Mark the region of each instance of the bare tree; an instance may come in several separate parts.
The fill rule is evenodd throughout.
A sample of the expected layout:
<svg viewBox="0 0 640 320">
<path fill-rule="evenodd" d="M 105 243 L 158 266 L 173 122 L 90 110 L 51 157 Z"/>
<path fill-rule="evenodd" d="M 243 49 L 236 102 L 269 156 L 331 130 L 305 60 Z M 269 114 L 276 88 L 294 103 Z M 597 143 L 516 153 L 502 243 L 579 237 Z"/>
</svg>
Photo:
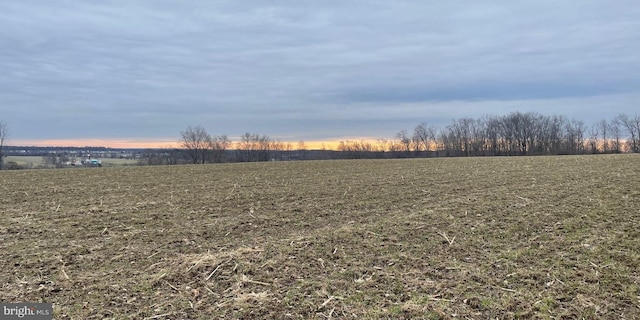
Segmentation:
<svg viewBox="0 0 640 320">
<path fill-rule="evenodd" d="M 8 125 L 4 122 L 0 121 L 0 170 L 4 169 L 3 168 L 4 159 L 3 148 L 5 141 L 9 134 Z"/>
<path fill-rule="evenodd" d="M 239 157 L 239 161 L 250 162 L 265 161 L 269 160 L 270 151 L 273 146 L 272 139 L 265 135 L 253 134 L 247 132 L 240 137 L 240 142 L 237 144 L 237 148 Z"/>
<path fill-rule="evenodd" d="M 347 141 L 340 141 L 337 150 L 341 152 L 342 158 L 355 159 L 359 159 L 378 158 L 383 156 L 383 153 L 379 151 L 373 143 L 365 140 L 355 141 L 345 140 Z"/>
<path fill-rule="evenodd" d="M 209 151 L 212 145 L 212 138 L 201 125 L 194 127 L 189 126 L 183 131 L 181 131 L 181 136 L 180 145 L 185 149 L 185 153 L 193 164 L 205 163 L 209 157 Z"/>
<path fill-rule="evenodd" d="M 209 149 L 211 150 L 211 162 L 218 163 L 223 162 L 225 152 L 232 144 L 231 140 L 225 135 L 211 137 Z"/>
<path fill-rule="evenodd" d="M 598 124 L 594 124 L 591 129 L 590 132 L 588 143 L 590 148 L 590 152 L 594 154 L 598 153 L 598 145 L 597 147 L 598 137 L 599 128 Z"/>
<path fill-rule="evenodd" d="M 566 136 L 564 140 L 566 145 L 565 149 L 567 154 L 579 154 L 584 153 L 585 143 L 584 136 L 587 129 L 584 123 L 581 121 L 572 120 L 571 122 L 566 122 Z"/>
<path fill-rule="evenodd" d="M 402 146 L 404 152 L 408 154 L 411 150 L 412 139 L 408 135 L 407 131 L 405 130 L 401 130 L 401 131 L 397 133 L 396 137 L 399 141 Z"/>
<path fill-rule="evenodd" d="M 454 129 L 456 133 L 456 136 L 458 140 L 458 144 L 462 147 L 462 151 L 466 157 L 470 155 L 472 137 L 471 135 L 472 131 L 472 126 L 476 120 L 469 118 L 462 118 L 454 122 Z"/>
<path fill-rule="evenodd" d="M 302 159 L 300 160 L 306 159 L 307 155 L 307 148 L 305 142 L 302 140 L 301 139 L 298 143 L 297 151 L 299 155 L 299 159 Z"/>
<path fill-rule="evenodd" d="M 463 119 L 454 120 L 452 124 L 447 126 L 441 134 L 441 139 L 443 142 L 446 154 L 450 156 L 469 156 L 470 154 L 472 138 L 472 126 L 475 122 L 475 120 L 468 118 L 461 118 Z"/>
<path fill-rule="evenodd" d="M 241 141 L 237 142 L 236 149 L 238 153 L 238 160 L 244 162 L 248 162 L 252 161 L 252 159 L 254 152 L 254 146 L 253 141 L 255 136 L 248 132 L 241 136 L 240 135 L 240 140 Z"/>
<path fill-rule="evenodd" d="M 609 122 L 609 132 L 611 133 L 612 137 L 612 144 L 611 146 L 612 152 L 616 153 L 620 153 L 622 151 L 621 148 L 621 127 L 620 123 L 617 119 L 613 119 L 613 120 Z"/>
<path fill-rule="evenodd" d="M 480 119 L 471 122 L 471 147 L 474 156 L 485 155 L 487 144 L 487 138 L 485 134 L 486 132 L 485 126 L 485 122 Z"/>
<path fill-rule="evenodd" d="M 276 139 L 271 141 L 270 145 L 271 155 L 271 160 L 275 160 L 280 161 L 284 160 L 285 147 L 285 143 L 279 139 Z"/>
<path fill-rule="evenodd" d="M 413 138 L 414 148 L 416 152 L 425 151 L 429 151 L 432 149 L 432 145 L 435 141 L 435 129 L 429 125 L 425 122 L 423 122 L 414 128 Z"/>
<path fill-rule="evenodd" d="M 545 120 L 545 127 L 543 130 L 545 133 L 545 150 L 544 154 L 558 154 L 561 152 L 563 136 L 565 125 L 567 121 L 563 116 L 554 116 Z"/>
<path fill-rule="evenodd" d="M 604 119 L 599 122 L 598 121 L 599 130 L 602 140 L 602 152 L 604 153 L 608 153 L 609 151 L 609 130 L 610 126 L 606 119 Z"/>
<path fill-rule="evenodd" d="M 486 141 L 486 148 L 488 155 L 494 156 L 498 155 L 501 150 L 500 147 L 503 140 L 501 134 L 501 124 L 500 120 L 496 117 L 492 116 L 484 116 L 483 120 L 485 133 L 484 134 Z"/>
<path fill-rule="evenodd" d="M 620 114 L 616 120 L 620 123 L 627 132 L 629 138 L 627 141 L 630 151 L 636 153 L 640 152 L 640 115 L 636 114 L 633 118 L 625 114 Z"/>
<path fill-rule="evenodd" d="M 514 112 L 504 117 L 503 122 L 505 133 L 505 137 L 508 141 L 510 145 L 509 155 L 528 155 L 536 142 L 535 125 L 538 120 L 537 114 L 533 113 L 526 113 Z"/>
</svg>

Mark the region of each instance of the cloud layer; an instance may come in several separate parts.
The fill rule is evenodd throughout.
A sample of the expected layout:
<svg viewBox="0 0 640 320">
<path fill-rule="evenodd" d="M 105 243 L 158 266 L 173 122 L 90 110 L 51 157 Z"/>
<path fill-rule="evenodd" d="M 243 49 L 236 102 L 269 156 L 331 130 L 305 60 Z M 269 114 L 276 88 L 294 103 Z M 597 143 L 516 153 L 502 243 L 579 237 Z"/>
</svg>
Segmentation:
<svg viewBox="0 0 640 320">
<path fill-rule="evenodd" d="M 640 3 L 633 1 L 520 1 L 507 4 L 503 1 L 419 1 L 321 1 L 273 1 L 261 3 L 240 1 L 3 1 L 0 13 L 0 118 L 10 124 L 15 139 L 73 139 L 77 138 L 132 139 L 170 139 L 188 125 L 203 124 L 211 133 L 236 136 L 250 130 L 286 140 L 317 140 L 350 137 L 389 137 L 424 120 L 442 126 L 454 118 L 506 113 L 515 110 L 562 114 L 588 122 L 612 117 L 619 113 L 636 113 L 640 87 Z"/>
</svg>

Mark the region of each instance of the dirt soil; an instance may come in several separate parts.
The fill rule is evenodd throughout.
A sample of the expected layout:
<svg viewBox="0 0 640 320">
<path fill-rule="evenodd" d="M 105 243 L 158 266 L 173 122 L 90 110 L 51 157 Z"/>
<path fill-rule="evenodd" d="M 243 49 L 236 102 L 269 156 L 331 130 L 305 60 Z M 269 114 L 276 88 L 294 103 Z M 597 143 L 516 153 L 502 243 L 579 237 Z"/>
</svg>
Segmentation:
<svg viewBox="0 0 640 320">
<path fill-rule="evenodd" d="M 584 319 L 617 318 L 640 319 L 640 155 L 609 155 L 605 156 L 581 156 L 289 162 L 179 166 L 7 171 L 0 172 L 0 302 L 53 302 L 55 319 L 330 319 L 390 318 L 465 319 L 511 318 Z"/>
</svg>

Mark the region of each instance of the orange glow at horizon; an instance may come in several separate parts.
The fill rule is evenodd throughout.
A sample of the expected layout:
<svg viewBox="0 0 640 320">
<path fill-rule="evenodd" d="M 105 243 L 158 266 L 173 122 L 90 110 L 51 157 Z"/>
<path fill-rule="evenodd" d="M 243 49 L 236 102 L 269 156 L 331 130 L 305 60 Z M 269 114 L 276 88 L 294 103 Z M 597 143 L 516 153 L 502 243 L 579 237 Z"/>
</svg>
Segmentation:
<svg viewBox="0 0 640 320">
<path fill-rule="evenodd" d="M 174 148 L 179 144 L 174 140 L 154 140 L 132 139 L 55 139 L 33 140 L 16 140 L 11 140 L 11 144 L 17 146 L 57 147 L 96 147 L 119 148 Z"/>
<path fill-rule="evenodd" d="M 157 148 L 179 148 L 179 142 L 175 140 L 131 139 L 46 139 L 40 140 L 12 139 L 10 143 L 14 146 L 58 147 L 96 147 L 119 148 L 125 149 L 130 148 L 134 149 Z M 355 140 L 348 139 L 344 140 L 322 140 L 304 141 L 304 148 L 307 150 L 336 150 L 340 141 Z M 289 144 L 294 151 L 300 148 L 299 141 L 282 141 L 283 144 Z"/>
</svg>

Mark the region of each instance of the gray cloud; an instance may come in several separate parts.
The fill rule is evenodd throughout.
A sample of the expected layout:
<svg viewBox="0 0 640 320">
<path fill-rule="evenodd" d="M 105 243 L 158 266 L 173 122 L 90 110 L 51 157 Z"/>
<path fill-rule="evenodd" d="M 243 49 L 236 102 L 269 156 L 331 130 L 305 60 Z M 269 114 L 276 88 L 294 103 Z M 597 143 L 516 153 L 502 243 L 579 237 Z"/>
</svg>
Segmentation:
<svg viewBox="0 0 640 320">
<path fill-rule="evenodd" d="M 439 1 L 296 2 L 278 1 L 261 4 L 238 1 L 85 1 L 1 1 L 0 22 L 0 117 L 11 124 L 14 139 L 131 138 L 173 138 L 187 125 L 201 124 L 218 134 L 238 135 L 248 130 L 291 139 L 329 139 L 353 136 L 388 137 L 423 120 L 443 124 L 456 117 L 497 114 L 518 110 L 570 115 L 588 122 L 611 117 L 618 113 L 636 113 L 634 99 L 640 92 L 640 4 L 633 1 L 583 1 L 579 2 L 521 1 L 506 4 L 502 1 L 458 1 L 451 3 Z"/>
</svg>

